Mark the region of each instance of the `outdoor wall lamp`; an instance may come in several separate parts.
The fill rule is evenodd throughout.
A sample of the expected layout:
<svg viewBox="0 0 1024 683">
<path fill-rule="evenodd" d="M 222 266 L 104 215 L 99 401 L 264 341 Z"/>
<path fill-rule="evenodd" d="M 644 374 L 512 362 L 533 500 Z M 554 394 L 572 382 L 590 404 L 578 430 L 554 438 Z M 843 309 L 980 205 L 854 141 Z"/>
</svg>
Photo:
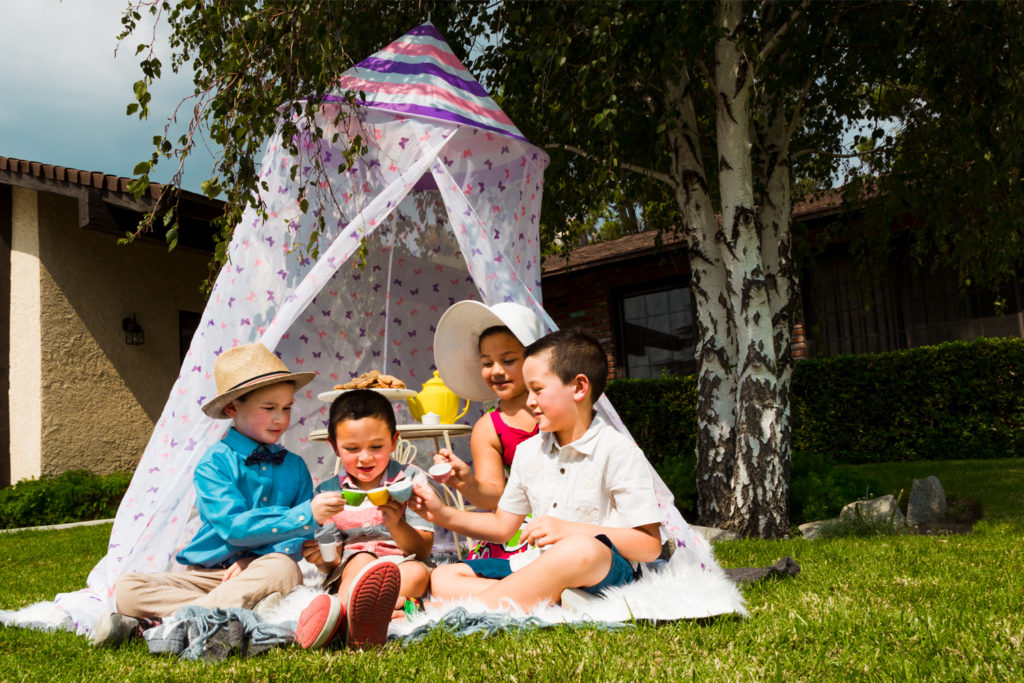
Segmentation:
<svg viewBox="0 0 1024 683">
<path fill-rule="evenodd" d="M 126 345 L 140 345 L 144 344 L 144 331 L 141 325 L 137 321 L 134 312 L 130 318 L 124 318 L 122 322 L 122 328 L 125 334 L 125 341 Z"/>
</svg>

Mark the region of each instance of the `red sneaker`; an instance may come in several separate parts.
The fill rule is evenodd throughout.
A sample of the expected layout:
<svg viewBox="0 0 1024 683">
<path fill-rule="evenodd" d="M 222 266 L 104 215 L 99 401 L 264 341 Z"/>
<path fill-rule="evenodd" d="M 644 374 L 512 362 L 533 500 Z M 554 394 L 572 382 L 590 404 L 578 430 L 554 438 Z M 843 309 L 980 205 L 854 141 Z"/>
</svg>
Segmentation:
<svg viewBox="0 0 1024 683">
<path fill-rule="evenodd" d="M 364 567 L 353 583 L 349 594 L 347 614 L 348 629 L 346 638 L 349 647 L 360 648 L 383 645 L 386 641 L 388 628 L 396 605 L 400 587 L 400 573 L 397 565 L 388 559 L 378 559 Z"/>
<path fill-rule="evenodd" d="M 332 640 L 345 623 L 345 609 L 340 599 L 335 595 L 325 594 L 318 594 L 301 613 L 298 621 L 295 640 L 305 649 L 324 647 Z"/>
</svg>

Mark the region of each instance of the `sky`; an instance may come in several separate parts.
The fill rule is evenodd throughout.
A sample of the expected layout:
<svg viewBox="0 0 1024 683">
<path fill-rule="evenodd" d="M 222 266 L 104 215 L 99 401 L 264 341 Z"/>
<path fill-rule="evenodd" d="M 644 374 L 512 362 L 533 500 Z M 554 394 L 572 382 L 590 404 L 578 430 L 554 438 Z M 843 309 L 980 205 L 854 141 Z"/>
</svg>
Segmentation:
<svg viewBox="0 0 1024 683">
<path fill-rule="evenodd" d="M 0 0 L 0 155 L 131 178 L 135 163 L 150 158 L 153 136 L 162 133 L 167 120 L 181 99 L 192 92 L 191 74 L 172 74 L 169 69 L 152 87 L 151 117 L 145 121 L 125 115 L 126 105 L 133 101 L 132 84 L 142 77 L 134 47 L 152 34 L 152 28 L 127 38 L 114 56 L 121 27 L 120 19 L 129 0 Z M 198 193 L 213 164 L 213 153 L 201 142 L 194 161 L 186 165 L 183 180 L 184 188 Z M 166 182 L 176 169 L 178 163 L 163 159 L 152 178 Z M 157 34 L 157 44 L 166 45 L 166 31 Z M 161 60 L 168 65 L 166 47 Z"/>
</svg>

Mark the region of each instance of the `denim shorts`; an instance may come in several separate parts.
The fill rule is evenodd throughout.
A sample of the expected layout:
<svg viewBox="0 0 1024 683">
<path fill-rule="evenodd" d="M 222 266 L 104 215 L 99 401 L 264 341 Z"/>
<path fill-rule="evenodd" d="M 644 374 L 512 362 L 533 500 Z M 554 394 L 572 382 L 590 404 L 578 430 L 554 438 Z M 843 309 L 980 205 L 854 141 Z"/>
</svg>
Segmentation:
<svg viewBox="0 0 1024 683">
<path fill-rule="evenodd" d="M 607 575 L 597 584 L 587 587 L 579 587 L 583 591 L 594 594 L 601 594 L 605 589 L 630 583 L 640 578 L 640 570 L 636 569 L 620 554 L 615 546 L 605 534 L 599 534 L 594 537 L 607 546 L 612 551 L 612 561 Z M 478 577 L 500 580 L 512 574 L 509 559 L 490 558 L 463 560 Z"/>
</svg>

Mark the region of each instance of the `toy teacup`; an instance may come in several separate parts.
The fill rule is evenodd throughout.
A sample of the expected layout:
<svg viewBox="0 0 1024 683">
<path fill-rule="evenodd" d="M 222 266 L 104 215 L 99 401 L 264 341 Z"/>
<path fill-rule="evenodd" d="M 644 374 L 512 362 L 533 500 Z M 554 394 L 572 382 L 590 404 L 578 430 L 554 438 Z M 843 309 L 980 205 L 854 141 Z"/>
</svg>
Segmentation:
<svg viewBox="0 0 1024 683">
<path fill-rule="evenodd" d="M 405 479 L 387 486 L 387 490 L 392 498 L 394 498 L 397 502 L 402 503 L 406 502 L 411 497 L 413 490 L 413 484 L 411 479 Z"/>
<path fill-rule="evenodd" d="M 315 539 L 318 544 L 322 559 L 327 562 L 333 562 L 338 556 L 338 551 L 342 541 L 342 533 L 333 521 L 329 521 L 319 530 L 315 534 Z"/>
<path fill-rule="evenodd" d="M 365 491 L 349 489 L 343 489 L 342 494 L 347 505 L 351 505 L 356 506 L 360 505 L 367 496 L 367 492 Z"/>
<path fill-rule="evenodd" d="M 366 491 L 366 495 L 373 504 L 378 506 L 386 504 L 390 497 L 387 487 L 379 487 Z"/>
<path fill-rule="evenodd" d="M 429 468 L 428 473 L 436 482 L 444 484 L 449 479 L 452 473 L 452 466 L 447 463 L 437 463 Z"/>
</svg>

